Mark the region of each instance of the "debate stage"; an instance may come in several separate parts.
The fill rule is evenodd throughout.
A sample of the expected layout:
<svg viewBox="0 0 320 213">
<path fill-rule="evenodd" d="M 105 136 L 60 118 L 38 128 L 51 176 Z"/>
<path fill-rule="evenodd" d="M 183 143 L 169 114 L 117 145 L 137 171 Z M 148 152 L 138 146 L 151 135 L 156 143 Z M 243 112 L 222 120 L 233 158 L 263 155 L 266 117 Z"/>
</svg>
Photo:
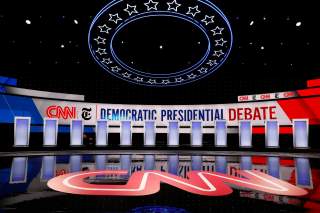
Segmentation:
<svg viewBox="0 0 320 213">
<path fill-rule="evenodd" d="M 0 3 L 0 25 L 1 29 L 0 50 L 0 212 L 31 212 L 146 213 L 270 212 L 320 212 L 320 116 L 319 33 L 314 29 L 318 24 L 313 14 L 317 14 L 317 4 L 278 1 L 158 0 L 111 0 L 95 1 L 57 0 L 43 4 L 36 2 L 11 0 Z M 17 12 L 17 7 L 25 9 L 23 13 Z"/>
</svg>

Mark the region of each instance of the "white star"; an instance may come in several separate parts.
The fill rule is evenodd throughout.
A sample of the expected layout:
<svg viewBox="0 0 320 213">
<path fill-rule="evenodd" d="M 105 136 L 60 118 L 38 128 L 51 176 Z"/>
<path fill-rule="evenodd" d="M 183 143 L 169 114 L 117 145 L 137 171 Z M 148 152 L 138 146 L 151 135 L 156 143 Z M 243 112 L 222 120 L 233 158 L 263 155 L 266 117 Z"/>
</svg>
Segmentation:
<svg viewBox="0 0 320 213">
<path fill-rule="evenodd" d="M 210 66 L 217 65 L 217 61 L 215 60 L 209 60 L 206 64 Z"/>
<path fill-rule="evenodd" d="M 137 77 L 133 79 L 138 82 L 143 82 L 143 78 L 141 77 Z"/>
<path fill-rule="evenodd" d="M 138 11 L 136 9 L 136 5 L 132 6 L 128 4 L 127 3 L 127 7 L 123 10 L 128 13 L 130 17 L 133 13 L 138 13 Z"/>
<path fill-rule="evenodd" d="M 196 7 L 188 7 L 188 12 L 185 14 L 189 14 L 192 15 L 194 18 L 196 15 L 196 14 L 201 12 L 202 11 L 198 10 L 198 5 L 194 6 Z"/>
<path fill-rule="evenodd" d="M 99 48 L 95 51 L 100 55 L 108 54 L 106 52 L 106 49 Z"/>
<path fill-rule="evenodd" d="M 122 69 L 117 66 L 113 66 L 115 67 L 111 67 L 111 71 L 116 72 L 120 71 Z"/>
<path fill-rule="evenodd" d="M 213 36 L 220 34 L 221 35 L 223 30 L 225 29 L 223 28 L 221 28 L 217 26 L 215 29 L 211 30 L 212 33 L 213 31 Z"/>
<path fill-rule="evenodd" d="M 224 46 L 224 44 L 228 41 L 226 41 L 222 38 L 218 40 L 215 40 L 216 44 L 215 42 L 215 46 Z"/>
<path fill-rule="evenodd" d="M 111 29 L 112 28 L 110 28 L 105 24 L 101 26 L 98 26 L 99 29 L 100 27 L 100 32 L 103 33 L 107 33 L 108 34 Z"/>
<path fill-rule="evenodd" d="M 213 57 L 214 56 L 221 57 L 219 56 L 223 55 L 225 54 L 221 51 L 223 50 L 217 50 L 219 51 L 214 51 Z"/>
<path fill-rule="evenodd" d="M 175 78 L 175 82 L 177 82 L 179 83 L 185 80 L 181 77 L 178 78 Z"/>
<path fill-rule="evenodd" d="M 196 77 L 198 75 L 196 75 L 192 73 L 189 75 L 187 75 L 189 79 L 192 79 Z"/>
<path fill-rule="evenodd" d="M 147 83 L 154 84 L 156 84 L 156 80 L 154 79 L 149 79 Z"/>
<path fill-rule="evenodd" d="M 98 37 L 94 39 L 97 43 L 98 44 L 105 44 L 106 39 L 103 38 L 99 36 Z"/>
<path fill-rule="evenodd" d="M 167 4 L 169 7 L 168 6 L 168 11 L 171 10 L 178 12 L 177 11 L 179 6 L 180 8 L 181 4 L 179 4 L 175 1 L 177 0 L 173 0 L 172 2 L 168 2 Z"/>
<path fill-rule="evenodd" d="M 109 21 L 110 21 L 114 22 L 115 24 L 119 23 L 117 22 L 122 20 L 122 18 L 120 18 L 118 13 L 115 14 L 109 14 L 109 18 L 110 16 Z"/>
<path fill-rule="evenodd" d="M 207 25 L 211 23 L 215 23 L 214 22 L 213 18 L 214 20 L 214 16 L 211 16 L 205 15 L 205 18 L 201 20 L 201 21 L 205 23 L 205 25 Z"/>
<path fill-rule="evenodd" d="M 203 68 L 201 68 L 197 71 L 200 72 L 202 74 L 208 73 L 207 72 L 207 68 L 201 67 Z"/>
<path fill-rule="evenodd" d="M 162 84 L 166 84 L 170 83 L 170 80 L 166 79 L 164 79 L 163 81 L 162 79 Z"/>
<path fill-rule="evenodd" d="M 102 63 L 109 64 L 113 63 L 111 59 L 109 58 L 103 58 L 102 61 Z"/>
<path fill-rule="evenodd" d="M 157 10 L 157 8 L 158 2 L 153 2 L 152 0 L 148 0 L 150 1 L 148 3 L 144 3 L 145 6 L 147 6 L 147 11 L 153 10 Z"/>
<path fill-rule="evenodd" d="M 126 72 L 121 75 L 126 78 L 130 78 L 130 77 L 132 74 Z"/>
</svg>

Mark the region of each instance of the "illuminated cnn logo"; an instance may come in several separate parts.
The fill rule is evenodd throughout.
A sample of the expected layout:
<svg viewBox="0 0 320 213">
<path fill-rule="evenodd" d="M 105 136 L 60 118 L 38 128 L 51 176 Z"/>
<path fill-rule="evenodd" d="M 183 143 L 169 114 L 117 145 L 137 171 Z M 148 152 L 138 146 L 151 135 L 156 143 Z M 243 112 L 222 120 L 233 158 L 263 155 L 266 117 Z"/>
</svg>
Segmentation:
<svg viewBox="0 0 320 213">
<path fill-rule="evenodd" d="M 46 113 L 47 117 L 52 118 L 56 118 L 71 119 L 75 119 L 76 117 L 76 107 L 70 107 L 66 106 L 64 107 L 53 105 L 54 106 L 49 106 L 46 111 Z"/>
<path fill-rule="evenodd" d="M 291 196 L 302 196 L 307 194 L 307 191 L 303 189 L 281 180 L 258 171 L 250 170 L 237 171 L 241 176 L 241 178 L 215 172 L 197 171 L 188 172 L 188 180 L 175 175 L 160 171 L 152 170 L 141 171 L 133 173 L 125 185 L 99 184 L 91 184 L 86 182 L 86 179 L 99 175 L 123 175 L 127 174 L 127 171 L 119 170 L 107 170 L 105 171 L 86 171 L 66 174 L 54 178 L 48 181 L 47 185 L 54 190 L 67 193 L 85 195 L 98 195 L 121 196 L 142 196 L 157 193 L 160 189 L 160 183 L 165 183 L 185 191 L 195 194 L 207 196 L 223 196 L 231 194 L 233 190 L 230 188 L 241 188 L 247 190 L 259 191 L 272 194 Z"/>
</svg>

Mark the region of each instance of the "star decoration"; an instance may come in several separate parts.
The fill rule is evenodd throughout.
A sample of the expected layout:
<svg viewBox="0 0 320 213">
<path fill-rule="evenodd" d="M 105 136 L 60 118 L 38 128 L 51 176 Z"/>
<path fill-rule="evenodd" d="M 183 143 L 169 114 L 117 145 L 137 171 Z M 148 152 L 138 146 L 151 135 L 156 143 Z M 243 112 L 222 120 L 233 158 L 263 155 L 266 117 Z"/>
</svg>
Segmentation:
<svg viewBox="0 0 320 213">
<path fill-rule="evenodd" d="M 149 79 L 147 83 L 152 84 L 156 84 L 156 80 L 154 79 Z"/>
<path fill-rule="evenodd" d="M 95 51 L 100 55 L 108 54 L 106 52 L 106 49 L 99 48 Z"/>
<path fill-rule="evenodd" d="M 113 63 L 111 59 L 109 58 L 103 58 L 102 61 L 102 63 L 106 64 L 110 64 Z"/>
<path fill-rule="evenodd" d="M 105 33 L 109 34 L 109 31 L 112 29 L 110 28 L 105 24 L 101 26 L 98 26 L 98 28 L 99 28 L 101 33 Z"/>
<path fill-rule="evenodd" d="M 147 6 L 147 11 L 153 10 L 157 10 L 157 8 L 158 2 L 153 2 L 152 0 L 148 0 L 150 1 L 148 3 L 144 3 L 145 6 Z"/>
<path fill-rule="evenodd" d="M 141 77 L 137 77 L 133 79 L 138 82 L 143 82 L 143 78 Z"/>
<path fill-rule="evenodd" d="M 205 15 L 205 18 L 201 20 L 201 21 L 205 23 L 205 25 L 207 25 L 211 23 L 215 23 L 214 22 L 213 18 L 214 20 L 214 16 L 211 16 Z"/>
<path fill-rule="evenodd" d="M 175 78 L 175 82 L 179 83 L 185 80 L 181 77 L 177 78 Z"/>
<path fill-rule="evenodd" d="M 215 40 L 216 44 L 215 42 L 215 46 L 224 46 L 224 44 L 228 41 L 226 41 L 222 38 L 218 40 Z"/>
<path fill-rule="evenodd" d="M 126 72 L 121 75 L 126 78 L 130 78 L 130 77 L 132 74 Z"/>
<path fill-rule="evenodd" d="M 189 14 L 192 15 L 194 18 L 196 15 L 196 14 L 201 12 L 202 11 L 198 10 L 198 5 L 194 6 L 196 7 L 188 7 L 188 12 L 185 14 Z"/>
<path fill-rule="evenodd" d="M 217 65 L 217 61 L 215 60 L 209 60 L 206 64 L 210 66 Z"/>
<path fill-rule="evenodd" d="M 225 54 L 221 51 L 223 50 L 217 50 L 219 51 L 214 51 L 213 57 L 214 56 L 215 56 L 219 57 Z"/>
<path fill-rule="evenodd" d="M 221 35 L 223 30 L 225 29 L 223 28 L 221 28 L 217 26 L 215 29 L 211 30 L 212 33 L 213 31 L 213 36 L 217 35 Z"/>
<path fill-rule="evenodd" d="M 197 77 L 198 76 L 192 73 L 189 75 L 187 75 L 189 79 L 193 79 Z"/>
<path fill-rule="evenodd" d="M 99 36 L 98 37 L 94 39 L 97 43 L 98 44 L 105 44 L 106 39 L 103 38 Z"/>
<path fill-rule="evenodd" d="M 202 74 L 208 73 L 207 72 L 207 68 L 203 67 L 199 69 L 198 72 Z"/>
<path fill-rule="evenodd" d="M 167 4 L 169 7 L 168 6 L 168 11 L 171 10 L 175 11 L 176 13 L 177 11 L 179 6 L 180 8 L 181 4 L 179 4 L 175 1 L 177 0 L 173 0 L 172 2 L 168 2 Z"/>
<path fill-rule="evenodd" d="M 115 67 L 111 67 L 111 71 L 113 72 L 117 72 L 121 70 L 122 69 L 117 66 L 113 66 Z"/>
<path fill-rule="evenodd" d="M 170 83 L 170 80 L 166 79 L 164 79 L 163 81 L 162 79 L 162 84 L 166 84 Z"/>
<path fill-rule="evenodd" d="M 120 18 L 118 13 L 115 14 L 109 14 L 109 18 L 110 16 L 109 21 L 110 21 L 114 22 L 115 24 L 119 23 L 117 22 L 122 20 L 122 18 Z"/>
<path fill-rule="evenodd" d="M 139 13 L 138 12 L 136 9 L 136 5 L 132 6 L 128 4 L 127 3 L 127 7 L 123 10 L 129 14 L 129 16 L 130 16 L 135 13 Z"/>
</svg>

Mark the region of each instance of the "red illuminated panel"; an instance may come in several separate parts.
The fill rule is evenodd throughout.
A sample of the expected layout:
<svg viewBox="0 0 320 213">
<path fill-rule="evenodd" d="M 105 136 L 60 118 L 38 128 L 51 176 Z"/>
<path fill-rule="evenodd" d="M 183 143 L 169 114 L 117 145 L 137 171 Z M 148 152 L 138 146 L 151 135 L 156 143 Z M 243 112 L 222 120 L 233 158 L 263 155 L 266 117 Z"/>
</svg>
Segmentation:
<svg viewBox="0 0 320 213">
<path fill-rule="evenodd" d="M 278 102 L 278 103 L 287 115 L 289 119 L 309 119 L 309 124 L 320 124 L 320 97 L 312 97 L 308 98 L 304 98 L 286 99 L 276 101 Z"/>
<path fill-rule="evenodd" d="M 313 80 L 308 80 L 307 83 L 307 87 L 320 87 L 320 79 L 311 79 Z"/>
</svg>

